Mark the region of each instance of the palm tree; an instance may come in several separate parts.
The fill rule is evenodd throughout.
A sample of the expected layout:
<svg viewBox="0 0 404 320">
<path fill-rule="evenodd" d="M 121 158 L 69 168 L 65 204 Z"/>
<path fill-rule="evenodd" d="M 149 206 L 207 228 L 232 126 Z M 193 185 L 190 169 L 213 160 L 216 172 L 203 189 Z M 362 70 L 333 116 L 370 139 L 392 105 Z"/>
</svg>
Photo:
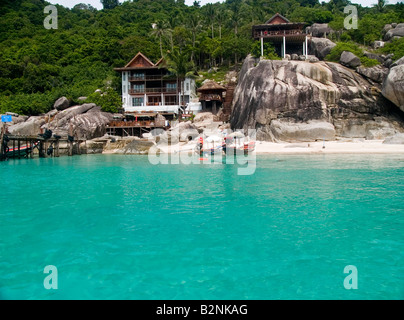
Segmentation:
<svg viewBox="0 0 404 320">
<path fill-rule="evenodd" d="M 184 81 L 186 77 L 190 75 L 191 65 L 189 61 L 189 57 L 188 53 L 183 50 L 178 49 L 180 48 L 175 47 L 173 51 L 167 51 L 167 55 L 165 57 L 167 68 L 169 72 L 176 76 L 177 80 L 177 89 L 178 87 L 178 83 L 181 82 L 182 101 L 184 102 Z"/>
<path fill-rule="evenodd" d="M 214 37 L 214 23 L 216 14 L 216 10 L 213 4 L 211 3 L 207 3 L 205 7 L 206 7 L 206 17 L 211 23 L 212 40 Z"/>
<path fill-rule="evenodd" d="M 160 49 L 161 57 L 163 56 L 162 42 L 162 38 L 170 35 L 170 30 L 167 26 L 166 22 L 160 20 L 153 24 L 153 30 L 151 31 L 151 35 L 157 37 L 155 38 L 159 38 Z"/>
<path fill-rule="evenodd" d="M 237 36 L 238 32 L 238 27 L 241 23 L 242 19 L 241 8 L 241 4 L 242 6 L 241 0 L 236 0 L 232 3 L 231 7 L 231 11 L 230 20 L 231 24 L 234 28 L 235 33 Z"/>
<path fill-rule="evenodd" d="M 195 48 L 196 42 L 196 36 L 197 34 L 200 30 L 202 26 L 199 16 L 196 14 L 192 15 L 189 15 L 187 19 L 187 25 L 192 34 L 192 44 L 191 61 L 195 60 L 194 59 Z"/>
<path fill-rule="evenodd" d="M 112 9 L 119 5 L 119 1 L 117 0 L 101 0 L 101 2 L 103 6 L 104 9 Z"/>
<path fill-rule="evenodd" d="M 222 26 L 227 17 L 227 12 L 225 10 L 219 9 L 216 13 L 216 18 L 219 28 L 219 37 L 221 40 L 222 36 Z"/>
<path fill-rule="evenodd" d="M 373 6 L 376 7 L 377 11 L 382 13 L 385 9 L 386 4 L 387 6 L 387 1 L 385 0 L 379 0 L 376 2 L 378 3 Z"/>
<path fill-rule="evenodd" d="M 242 21 L 242 12 L 241 8 L 242 4 L 242 0 L 234 0 L 231 5 L 230 9 L 230 23 L 231 25 L 234 29 L 235 39 L 235 43 L 239 42 L 238 41 L 238 28 Z M 234 54 L 235 64 L 237 66 L 238 59 L 237 50 L 234 50 Z"/>
</svg>

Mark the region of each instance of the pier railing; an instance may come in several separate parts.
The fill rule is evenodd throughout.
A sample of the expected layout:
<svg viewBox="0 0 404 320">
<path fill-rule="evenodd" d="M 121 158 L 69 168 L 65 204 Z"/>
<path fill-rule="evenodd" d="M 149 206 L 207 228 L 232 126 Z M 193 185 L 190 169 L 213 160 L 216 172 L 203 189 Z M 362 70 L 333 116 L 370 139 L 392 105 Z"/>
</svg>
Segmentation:
<svg viewBox="0 0 404 320">
<path fill-rule="evenodd" d="M 298 35 L 305 35 L 307 34 L 303 31 L 298 29 L 294 29 L 292 30 L 254 30 L 254 38 L 258 38 L 263 37 L 263 38 L 275 36 L 279 36 Z"/>
<path fill-rule="evenodd" d="M 114 120 L 110 122 L 108 126 L 111 127 L 127 127 L 125 128 L 132 127 L 164 127 L 165 125 L 165 121 L 163 120 L 153 120 L 133 121 L 122 121 Z"/>
</svg>

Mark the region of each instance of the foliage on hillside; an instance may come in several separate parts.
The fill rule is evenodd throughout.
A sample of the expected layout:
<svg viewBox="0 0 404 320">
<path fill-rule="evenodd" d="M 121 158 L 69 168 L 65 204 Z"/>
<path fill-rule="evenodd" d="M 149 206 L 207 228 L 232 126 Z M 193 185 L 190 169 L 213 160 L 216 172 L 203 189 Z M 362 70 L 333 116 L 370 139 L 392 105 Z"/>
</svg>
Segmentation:
<svg viewBox="0 0 404 320">
<path fill-rule="evenodd" d="M 330 61 L 339 62 L 340 58 L 341 55 L 343 51 L 347 51 L 351 52 L 361 59 L 361 63 L 362 65 L 366 67 L 372 67 L 379 64 L 378 60 L 368 58 L 364 54 L 364 50 L 361 48 L 356 44 L 352 42 L 338 42 L 337 44 L 326 57 L 325 59 Z"/>
<path fill-rule="evenodd" d="M 237 65 L 257 47 L 251 37 L 251 26 L 265 21 L 277 12 L 295 21 L 304 21 L 310 24 L 316 22 L 329 22 L 331 26 L 341 30 L 344 17 L 343 8 L 348 2 L 344 0 L 333 0 L 321 4 L 316 0 L 229 0 L 219 3 L 200 6 L 197 0 L 192 7 L 185 5 L 183 0 L 138 0 L 119 2 L 114 0 L 104 1 L 105 9 L 97 10 L 88 5 L 80 4 L 71 9 L 58 6 L 58 30 L 45 30 L 43 23 L 46 16 L 43 9 L 50 4 L 43 0 L 3 0 L 0 9 L 0 112 L 11 111 L 26 114 L 35 114 L 47 112 L 58 97 L 65 96 L 75 102 L 79 96 L 90 96 L 97 88 L 104 89 L 110 86 L 120 94 L 120 77 L 112 68 L 125 65 L 140 50 L 154 62 L 164 55 L 175 52 L 187 57 L 187 71 L 206 70 L 212 67 L 222 68 Z M 359 7 L 360 29 L 345 31 L 345 39 L 366 45 L 382 36 L 381 31 L 385 23 L 404 22 L 404 4 L 369 8 Z M 402 42 L 398 41 L 390 47 L 397 52 L 402 52 Z"/>
</svg>

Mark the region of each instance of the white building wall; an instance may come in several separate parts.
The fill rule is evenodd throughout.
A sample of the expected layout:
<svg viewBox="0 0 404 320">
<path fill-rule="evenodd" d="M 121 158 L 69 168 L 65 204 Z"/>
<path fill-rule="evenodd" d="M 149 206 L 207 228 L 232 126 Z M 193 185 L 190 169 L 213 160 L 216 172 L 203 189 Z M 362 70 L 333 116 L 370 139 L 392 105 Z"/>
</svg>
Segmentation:
<svg viewBox="0 0 404 320">
<path fill-rule="evenodd" d="M 125 109 L 131 106 L 131 97 L 129 94 L 130 85 L 129 80 L 129 72 L 124 71 L 123 73 L 122 71 L 122 98 L 123 108 L 125 108 Z"/>
<path fill-rule="evenodd" d="M 132 106 L 132 98 L 136 97 L 129 94 L 130 87 L 129 76 L 129 72 L 125 71 L 122 74 L 122 101 L 124 110 L 129 112 L 144 111 L 167 112 L 171 112 L 178 113 L 179 109 L 179 105 L 170 105 L 148 106 L 146 105 L 147 101 L 147 98 L 145 94 L 144 101 L 144 106 Z M 202 110 L 201 104 L 197 100 L 196 87 L 195 80 L 190 78 L 186 78 L 184 82 L 184 95 L 188 97 L 189 104 L 188 111 L 197 112 Z M 179 95 L 182 99 L 182 91 Z"/>
</svg>

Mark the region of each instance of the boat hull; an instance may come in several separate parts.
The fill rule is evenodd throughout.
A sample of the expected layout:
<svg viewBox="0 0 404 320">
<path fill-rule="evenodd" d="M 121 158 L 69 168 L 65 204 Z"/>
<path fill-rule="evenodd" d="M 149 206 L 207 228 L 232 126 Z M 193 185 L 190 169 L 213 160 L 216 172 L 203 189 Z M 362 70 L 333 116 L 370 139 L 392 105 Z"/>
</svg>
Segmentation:
<svg viewBox="0 0 404 320">
<path fill-rule="evenodd" d="M 21 146 L 19 150 L 17 149 L 19 148 L 9 148 L 9 149 L 6 153 L 6 157 L 9 158 L 26 157 L 32 152 L 32 148 L 28 146 Z"/>
</svg>

